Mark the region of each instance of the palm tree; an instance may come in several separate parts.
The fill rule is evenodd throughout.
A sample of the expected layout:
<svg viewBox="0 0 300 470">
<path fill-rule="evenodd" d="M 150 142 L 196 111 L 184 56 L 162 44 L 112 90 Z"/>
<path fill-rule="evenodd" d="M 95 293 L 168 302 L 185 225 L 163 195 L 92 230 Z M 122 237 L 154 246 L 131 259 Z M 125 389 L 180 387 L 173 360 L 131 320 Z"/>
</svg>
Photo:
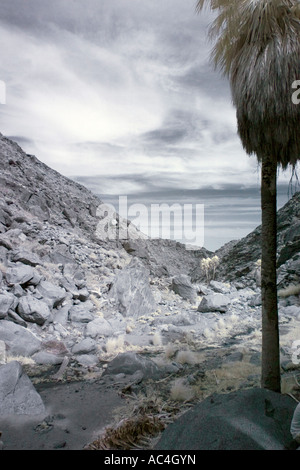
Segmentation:
<svg viewBox="0 0 300 470">
<path fill-rule="evenodd" d="M 250 155 L 255 154 L 261 166 L 261 208 L 262 212 L 261 241 L 262 260 L 261 264 L 262 320 L 262 360 L 261 387 L 280 392 L 279 322 L 278 317 L 276 267 L 276 253 L 277 169 L 291 166 L 294 170 L 300 155 L 300 140 L 298 136 L 300 119 L 300 106 L 293 103 L 292 98 L 294 81 L 300 78 L 300 4 L 294 0 L 199 0 L 196 8 L 200 12 L 207 3 L 216 15 L 210 27 L 209 37 L 215 41 L 211 54 L 213 62 L 229 80 L 233 103 L 236 109 L 238 135 L 246 152 Z"/>
</svg>

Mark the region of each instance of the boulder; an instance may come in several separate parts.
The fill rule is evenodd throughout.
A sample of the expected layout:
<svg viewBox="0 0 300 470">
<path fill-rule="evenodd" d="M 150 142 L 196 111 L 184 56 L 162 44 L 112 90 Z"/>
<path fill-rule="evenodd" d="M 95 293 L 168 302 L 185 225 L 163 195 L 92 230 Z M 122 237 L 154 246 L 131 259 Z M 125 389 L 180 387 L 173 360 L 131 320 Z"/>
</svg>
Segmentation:
<svg viewBox="0 0 300 470">
<path fill-rule="evenodd" d="M 13 414 L 16 415 L 37 415 L 45 413 L 45 407 L 41 398 L 37 392 L 29 378 L 24 371 L 20 363 L 16 361 L 12 361 L 0 367 L 0 416 L 4 416 Z"/>
<path fill-rule="evenodd" d="M 61 355 L 63 358 L 69 352 L 66 346 L 62 341 L 54 339 L 51 340 L 43 341 L 42 346 L 43 350 L 49 353 L 50 354 Z"/>
<path fill-rule="evenodd" d="M 253 307 L 260 306 L 262 303 L 262 299 L 261 294 L 257 293 L 259 294 L 254 294 L 249 300 L 248 302 L 249 306 Z"/>
<path fill-rule="evenodd" d="M 41 326 L 48 320 L 51 318 L 51 312 L 47 304 L 43 301 L 38 299 L 31 295 L 28 295 L 21 297 L 18 305 L 17 310 L 20 316 L 25 320 L 30 322 L 35 323 Z"/>
<path fill-rule="evenodd" d="M 290 434 L 290 424 L 296 404 L 291 397 L 263 389 L 255 389 L 242 390 L 226 394 L 216 394 L 207 398 L 182 415 L 173 423 L 166 428 L 154 449 L 159 450 L 270 450 L 283 450 L 292 438 Z"/>
<path fill-rule="evenodd" d="M 78 300 L 82 301 L 83 302 L 87 301 L 90 295 L 90 294 L 87 288 L 85 287 L 83 288 L 78 290 Z"/>
<path fill-rule="evenodd" d="M 53 323 L 56 324 L 58 323 L 62 325 L 66 325 L 68 323 L 69 319 L 69 312 L 73 304 L 69 303 L 67 303 L 67 304 L 63 306 L 56 310 L 56 308 L 53 312 Z"/>
<path fill-rule="evenodd" d="M 212 293 L 212 289 L 203 284 L 198 284 L 197 287 L 197 292 L 201 295 L 207 295 Z"/>
<path fill-rule="evenodd" d="M 98 317 L 88 323 L 86 327 L 85 334 L 87 336 L 92 337 L 90 338 L 95 338 L 99 336 L 112 336 L 114 332 L 114 330 L 112 326 L 109 321 L 102 317 Z"/>
<path fill-rule="evenodd" d="M 10 226 L 11 224 L 11 220 L 9 215 L 5 209 L 1 207 L 0 208 L 0 223 L 5 226 Z"/>
<path fill-rule="evenodd" d="M 172 284 L 171 286 L 173 291 L 184 299 L 194 302 L 197 300 L 197 291 L 193 284 L 192 283 L 190 277 L 186 275 L 182 274 L 179 275 L 175 276 L 174 276 L 172 280 Z"/>
<path fill-rule="evenodd" d="M 132 375 L 139 372 L 144 379 L 159 379 L 163 375 L 163 371 L 156 365 L 154 361 L 139 354 L 132 352 L 126 352 L 117 355 L 108 365 L 103 375 L 111 374 L 112 375 L 116 375 L 122 373 L 128 375 Z"/>
<path fill-rule="evenodd" d="M 84 367 L 92 367 L 96 366 L 99 362 L 99 359 L 97 355 L 93 354 L 83 354 L 79 355 L 80 354 L 76 355 L 76 362 L 77 362 Z"/>
<path fill-rule="evenodd" d="M 26 265 L 35 266 L 41 264 L 40 258 L 34 253 L 26 251 L 27 250 L 21 249 L 17 249 L 12 251 L 11 256 L 11 261 L 16 262 L 20 262 Z"/>
<path fill-rule="evenodd" d="M 32 333 L 26 328 L 22 326 L 7 320 L 1 320 L 0 325 L 0 340 L 3 340 L 6 344 L 8 352 L 10 356 L 22 356 L 29 357 L 41 349 L 41 341 Z"/>
<path fill-rule="evenodd" d="M 156 303 L 149 284 L 149 271 L 140 260 L 134 258 L 116 277 L 109 293 L 110 297 L 115 299 L 119 311 L 125 316 L 137 317 L 154 312 L 156 309 Z"/>
<path fill-rule="evenodd" d="M 63 342 L 59 340 L 53 339 L 51 340 L 43 341 L 41 347 L 42 345 L 42 350 L 33 355 L 32 358 L 35 362 L 39 364 L 50 365 L 58 365 L 63 363 L 65 357 L 69 355 L 69 351 Z"/>
<path fill-rule="evenodd" d="M 214 294 L 210 294 L 202 298 L 197 310 L 200 312 L 211 312 L 218 311 L 222 313 L 226 312 L 229 305 L 231 301 L 230 297 L 220 293 L 216 293 Z"/>
<path fill-rule="evenodd" d="M 44 365 L 59 365 L 63 363 L 64 357 L 56 354 L 52 354 L 46 351 L 40 351 L 38 352 L 32 356 L 32 358 L 37 364 Z"/>
<path fill-rule="evenodd" d="M 9 310 L 7 315 L 6 319 L 14 322 L 15 323 L 20 325 L 26 328 L 27 328 L 27 324 L 26 321 L 21 318 L 15 311 L 11 310 Z"/>
<path fill-rule="evenodd" d="M 65 289 L 55 285 L 52 283 L 48 281 L 41 281 L 37 287 L 37 291 L 43 298 L 50 308 L 55 308 L 61 304 L 64 300 L 66 297 L 66 291 Z"/>
<path fill-rule="evenodd" d="M 90 338 L 86 338 L 81 341 L 73 346 L 72 351 L 73 354 L 89 354 L 95 352 L 97 349 L 97 342 Z"/>
<path fill-rule="evenodd" d="M 0 294 L 0 319 L 2 319 L 6 317 L 8 313 L 9 310 L 14 308 L 18 302 L 18 301 L 14 295 L 9 293 L 3 293 L 5 294 Z"/>
<path fill-rule="evenodd" d="M 86 301 L 88 302 L 83 302 L 77 305 L 72 306 L 69 310 L 69 317 L 70 321 L 74 322 L 87 323 L 91 321 L 95 318 L 93 313 L 94 307 L 93 303 L 90 301 Z"/>
<path fill-rule="evenodd" d="M 6 276 L 6 280 L 8 284 L 9 285 L 13 285 L 18 284 L 22 285 L 27 283 L 33 279 L 35 275 L 35 273 L 32 267 L 22 264 L 20 264 L 13 267 L 11 267 L 7 268 L 5 276 Z"/>
<path fill-rule="evenodd" d="M 225 283 L 214 280 L 211 280 L 209 284 L 209 285 L 215 292 L 225 294 L 230 293 L 232 288 L 231 287 L 229 284 L 225 284 Z"/>
<path fill-rule="evenodd" d="M 78 299 L 79 295 L 79 291 L 74 282 L 72 279 L 66 279 L 63 275 L 62 278 L 60 280 L 60 284 L 67 292 L 71 294 L 71 295 L 74 299 Z"/>
</svg>

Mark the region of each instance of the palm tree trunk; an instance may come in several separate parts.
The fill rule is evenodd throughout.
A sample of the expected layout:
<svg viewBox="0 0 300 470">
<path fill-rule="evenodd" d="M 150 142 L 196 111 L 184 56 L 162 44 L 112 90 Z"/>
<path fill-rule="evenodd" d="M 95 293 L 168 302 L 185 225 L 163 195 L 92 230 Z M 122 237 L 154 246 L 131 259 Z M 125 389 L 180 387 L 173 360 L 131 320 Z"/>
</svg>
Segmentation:
<svg viewBox="0 0 300 470">
<path fill-rule="evenodd" d="M 262 251 L 261 268 L 262 317 L 262 360 L 261 387 L 280 393 L 280 364 L 279 341 L 279 327 L 278 314 L 277 291 L 276 257 L 277 243 L 277 224 L 276 220 L 277 216 L 277 160 L 268 156 L 262 157 L 261 182 L 261 202 L 262 216 L 261 247 Z"/>
</svg>

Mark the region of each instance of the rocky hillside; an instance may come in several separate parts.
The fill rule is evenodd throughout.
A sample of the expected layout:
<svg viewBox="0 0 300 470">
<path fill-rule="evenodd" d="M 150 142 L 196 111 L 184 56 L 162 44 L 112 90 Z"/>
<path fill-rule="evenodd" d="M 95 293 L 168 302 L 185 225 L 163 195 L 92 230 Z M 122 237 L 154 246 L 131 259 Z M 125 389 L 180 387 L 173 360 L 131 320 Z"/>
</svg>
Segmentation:
<svg viewBox="0 0 300 470">
<path fill-rule="evenodd" d="M 277 224 L 277 255 L 278 277 L 278 288 L 285 287 L 291 284 L 299 284 L 300 280 L 300 192 L 298 192 L 278 211 Z M 216 275 L 219 280 L 232 282 L 239 286 L 252 285 L 258 281 L 258 270 L 261 253 L 260 241 L 261 227 L 259 226 L 240 241 L 233 241 L 218 249 L 214 254 L 219 257 L 220 263 Z M 203 280 L 203 273 L 199 264 L 190 274 L 193 281 Z"/>
<path fill-rule="evenodd" d="M 278 277 L 278 287 L 285 287 L 291 284 L 298 284 L 300 281 L 300 192 L 298 192 L 278 211 L 277 224 L 277 255 Z M 255 270 L 255 263 L 261 258 L 260 239 L 261 227 L 259 226 L 247 236 L 238 242 L 228 251 L 224 253 L 224 249 L 221 248 L 217 253 L 221 259 L 219 276 L 230 280 L 248 278 Z"/>
<path fill-rule="evenodd" d="M 47 382 L 93 381 L 103 388 L 116 384 L 137 394 L 146 391 L 149 379 L 157 395 L 177 409 L 179 403 L 201 399 L 213 392 L 259 384 L 260 352 L 260 320 L 259 259 L 259 228 L 238 243 L 230 243 L 213 254 L 204 249 L 186 250 L 184 246 L 171 240 L 153 240 L 143 237 L 133 225 L 114 214 L 109 220 L 101 201 L 84 187 L 64 177 L 42 163 L 35 157 L 27 154 L 15 143 L 0 134 L 0 414 L 34 414 L 34 410 L 43 411 L 42 401 L 31 392 L 28 400 L 28 381 L 24 384 L 24 374 L 28 374 L 29 382 L 39 387 Z M 300 196 L 298 192 L 278 214 L 279 226 L 278 270 L 282 286 L 299 283 L 299 208 Z M 291 390 L 296 385 L 292 378 L 298 365 L 292 361 L 293 341 L 299 339 L 300 312 L 299 293 L 296 286 L 292 293 L 285 293 L 280 301 L 282 369 Z M 129 230 L 131 238 L 121 241 L 103 239 L 97 229 L 104 219 L 110 224 Z M 218 255 L 220 261 L 215 280 L 207 279 L 200 261 Z M 13 376 L 17 378 L 15 383 L 7 378 Z"/>
</svg>

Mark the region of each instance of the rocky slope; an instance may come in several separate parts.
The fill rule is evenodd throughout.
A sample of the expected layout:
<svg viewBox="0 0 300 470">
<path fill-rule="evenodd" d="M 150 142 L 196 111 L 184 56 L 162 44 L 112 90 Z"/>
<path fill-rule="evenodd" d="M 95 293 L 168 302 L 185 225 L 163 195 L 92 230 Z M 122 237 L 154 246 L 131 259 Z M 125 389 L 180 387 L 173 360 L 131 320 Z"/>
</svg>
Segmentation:
<svg viewBox="0 0 300 470">
<path fill-rule="evenodd" d="M 0 414 L 31 414 L 35 408 L 41 409 L 40 399 L 31 391 L 32 403 L 28 398 L 28 383 L 24 373 L 37 388 L 46 383 L 78 381 L 92 382 L 103 388 L 116 384 L 129 393 L 149 395 L 149 380 L 152 395 L 172 404 L 173 410 L 186 400 L 201 400 L 212 392 L 253 386 L 259 384 L 260 349 L 259 234 L 259 228 L 237 243 L 231 243 L 214 253 L 204 250 L 186 250 L 184 246 L 171 240 L 153 240 L 143 237 L 132 224 L 114 214 L 109 219 L 101 201 L 84 187 L 62 176 L 39 161 L 36 157 L 25 154 L 17 144 L 0 135 L 0 365 Z M 280 287 L 299 283 L 299 238 L 300 192 L 278 213 L 279 227 L 278 267 Z M 282 369 L 286 390 L 297 392 L 297 363 L 294 348 L 295 341 L 299 340 L 300 324 L 299 290 L 295 287 L 290 293 L 285 291 L 280 301 Z M 109 240 L 99 235 L 99 223 L 104 221 L 111 227 L 120 226 L 131 233 L 128 240 Z M 215 280 L 208 280 L 201 266 L 201 260 L 215 256 L 220 260 Z M 6 381 L 12 374 L 17 377 L 16 382 Z"/>
<path fill-rule="evenodd" d="M 291 283 L 296 284 L 300 282 L 300 192 L 298 192 L 278 211 L 277 224 L 277 250 L 278 284 L 279 287 L 285 287 Z M 232 242 L 216 251 L 221 261 L 218 273 L 218 278 L 230 281 L 235 281 L 247 283 L 252 280 L 256 280 L 256 273 L 257 261 L 261 259 L 260 239 L 261 227 L 259 226 L 247 236 L 237 242 Z"/>
</svg>

